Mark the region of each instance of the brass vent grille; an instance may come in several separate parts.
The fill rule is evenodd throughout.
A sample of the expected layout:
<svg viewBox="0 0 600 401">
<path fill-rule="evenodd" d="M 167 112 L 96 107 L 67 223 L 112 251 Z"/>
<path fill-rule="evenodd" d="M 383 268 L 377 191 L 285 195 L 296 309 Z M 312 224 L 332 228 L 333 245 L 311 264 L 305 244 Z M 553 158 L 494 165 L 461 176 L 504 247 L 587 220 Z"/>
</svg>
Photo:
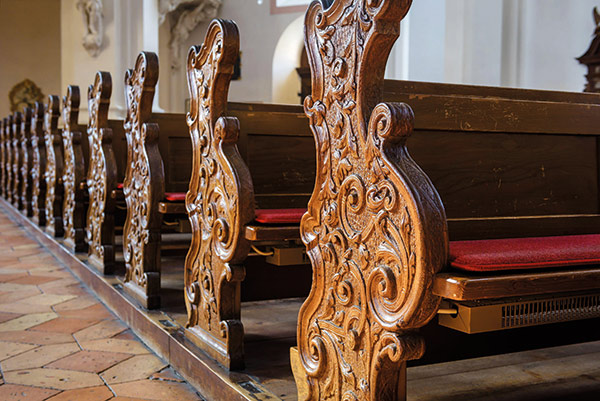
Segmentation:
<svg viewBox="0 0 600 401">
<path fill-rule="evenodd" d="M 600 293 L 586 294 L 562 296 L 550 298 L 542 298 L 500 301 L 480 302 L 446 303 L 443 307 L 457 310 L 456 315 L 439 315 L 439 323 L 444 326 L 468 333 L 476 333 L 522 327 L 576 320 L 600 317 Z"/>
</svg>

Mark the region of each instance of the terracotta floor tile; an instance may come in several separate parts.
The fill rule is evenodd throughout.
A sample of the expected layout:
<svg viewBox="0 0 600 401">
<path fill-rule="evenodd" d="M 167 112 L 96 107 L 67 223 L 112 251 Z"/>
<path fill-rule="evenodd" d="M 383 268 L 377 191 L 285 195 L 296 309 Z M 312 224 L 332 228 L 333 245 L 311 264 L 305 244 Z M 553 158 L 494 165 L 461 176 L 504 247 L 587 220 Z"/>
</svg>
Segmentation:
<svg viewBox="0 0 600 401">
<path fill-rule="evenodd" d="M 111 320 L 107 320 L 74 333 L 76 340 L 80 342 L 90 340 L 105 338 L 109 338 L 127 329 L 127 328 L 122 322 L 118 321 Z"/>
<path fill-rule="evenodd" d="M 117 339 L 132 340 L 136 341 L 140 341 L 138 337 L 130 330 L 127 330 L 123 332 L 113 337 L 113 338 Z"/>
<path fill-rule="evenodd" d="M 29 276 L 26 272 L 20 272 L 20 273 L 0 274 L 0 282 L 4 283 L 11 282 L 11 281 L 26 277 L 30 277 Z"/>
<path fill-rule="evenodd" d="M 184 379 L 179 376 L 171 367 L 167 367 L 161 371 L 154 374 L 149 378 L 152 380 L 160 380 L 169 381 L 180 382 L 184 382 Z"/>
<path fill-rule="evenodd" d="M 58 312 L 68 310 L 78 310 L 83 309 L 96 304 L 99 304 L 99 301 L 91 295 L 85 296 L 80 296 L 74 299 L 62 303 L 54 306 L 54 310 Z"/>
<path fill-rule="evenodd" d="M 9 274 L 24 274 L 23 270 L 14 268 L 4 267 L 0 266 L 0 276 L 6 275 Z"/>
<path fill-rule="evenodd" d="M 5 312 L 0 311 L 0 323 L 16 318 L 22 315 L 22 314 L 13 313 Z"/>
<path fill-rule="evenodd" d="M 20 291 L 12 291 L 4 292 L 0 293 L 0 304 L 3 304 L 17 301 L 21 301 L 29 297 L 38 295 L 42 293 L 40 289 L 34 286 L 30 286 L 26 290 Z"/>
<path fill-rule="evenodd" d="M 86 319 L 107 320 L 116 319 L 117 317 L 110 312 L 104 305 L 99 303 L 79 310 L 73 310 L 59 311 L 57 312 L 60 316 L 65 317 L 76 317 L 82 319 Z"/>
<path fill-rule="evenodd" d="M 0 331 L 11 331 L 24 330 L 31 327 L 35 326 L 58 317 L 57 313 L 51 312 L 49 313 L 37 313 L 25 315 L 18 318 L 7 321 L 0 324 Z"/>
<path fill-rule="evenodd" d="M 49 289 L 61 287 L 67 287 L 76 284 L 80 284 L 80 281 L 69 275 L 69 277 L 66 277 L 58 278 L 54 281 L 49 282 L 42 284 L 41 283 L 38 287 L 43 291 L 45 292 Z"/>
<path fill-rule="evenodd" d="M 137 355 L 151 353 L 140 341 L 118 339 L 114 337 L 113 338 L 93 340 L 89 341 L 80 341 L 79 344 L 83 349 L 96 351 L 109 350 L 113 352 L 125 353 Z"/>
<path fill-rule="evenodd" d="M 92 387 L 65 391 L 57 395 L 50 398 L 45 401 L 105 401 L 113 397 L 113 394 L 108 387 L 104 386 L 95 386 L 97 387 Z"/>
<path fill-rule="evenodd" d="M 100 319 L 83 319 L 73 318 L 59 317 L 52 320 L 30 328 L 30 330 L 50 332 L 65 333 L 71 334 L 93 325 L 97 323 Z"/>
<path fill-rule="evenodd" d="M 27 304 L 20 302 L 12 302 L 10 303 L 0 303 L 0 312 L 6 312 L 22 314 L 43 313 L 49 313 L 54 312 L 51 306 L 45 305 L 39 305 Z"/>
<path fill-rule="evenodd" d="M 165 382 L 153 380 L 139 380 L 141 381 L 111 385 L 111 389 L 115 392 L 117 396 L 134 397 L 145 399 L 162 401 L 166 400 L 189 401 L 197 401 L 201 399 L 193 389 L 188 385 L 184 383 Z"/>
<path fill-rule="evenodd" d="M 0 332 L 0 340 L 5 341 L 9 341 L 22 343 L 44 345 L 65 343 L 72 342 L 73 338 L 71 335 L 63 333 L 53 333 L 38 331 L 30 331 L 25 330 L 19 331 Z"/>
<path fill-rule="evenodd" d="M 147 399 L 136 398 L 126 397 L 121 397 L 120 396 L 112 398 L 108 401 L 150 401 Z"/>
<path fill-rule="evenodd" d="M 81 351 L 56 361 L 51 364 L 47 365 L 47 367 L 53 368 L 73 370 L 97 373 L 101 372 L 133 356 L 130 354 L 113 352 L 95 351 L 86 351 Z"/>
<path fill-rule="evenodd" d="M 77 297 L 74 295 L 67 295 L 45 294 L 41 294 L 36 296 L 30 297 L 22 301 L 24 303 L 39 305 L 54 305 L 59 304 Z"/>
<path fill-rule="evenodd" d="M 33 344 L 25 344 L 21 343 L 0 341 L 0 361 L 22 353 L 27 351 L 38 346 Z"/>
<path fill-rule="evenodd" d="M 58 278 L 56 277 L 52 277 L 37 275 L 27 275 L 27 276 L 20 278 L 11 281 L 11 283 L 20 284 L 28 284 L 37 285 L 54 281 L 58 280 Z"/>
<path fill-rule="evenodd" d="M 6 383 L 47 387 L 62 390 L 67 390 L 104 385 L 99 376 L 93 373 L 75 371 L 58 369 L 42 368 L 37 369 L 21 370 L 5 372 L 4 377 Z"/>
<path fill-rule="evenodd" d="M 0 283 L 0 292 L 8 292 L 15 291 L 19 292 L 26 291 L 32 289 L 36 289 L 38 288 L 34 285 L 20 284 L 8 283 Z"/>
<path fill-rule="evenodd" d="M 131 358 L 120 363 L 105 371 L 102 375 L 105 381 L 109 384 L 128 382 L 148 378 L 153 374 L 161 370 L 167 366 L 167 364 L 152 354 L 147 354 L 145 355 L 138 355 Z"/>
<path fill-rule="evenodd" d="M 0 385 L 0 400 L 5 401 L 41 401 L 59 392 L 57 390 L 32 387 L 9 384 Z"/>
<path fill-rule="evenodd" d="M 81 349 L 74 341 L 70 343 L 46 345 L 36 348 L 5 360 L 0 363 L 2 367 L 3 372 L 35 368 L 39 368 L 64 357 L 77 352 Z"/>
<path fill-rule="evenodd" d="M 61 286 L 51 287 L 42 290 L 44 293 L 49 294 L 65 295 L 84 296 L 89 294 L 87 290 L 80 284 L 74 284 L 67 286 Z"/>
</svg>

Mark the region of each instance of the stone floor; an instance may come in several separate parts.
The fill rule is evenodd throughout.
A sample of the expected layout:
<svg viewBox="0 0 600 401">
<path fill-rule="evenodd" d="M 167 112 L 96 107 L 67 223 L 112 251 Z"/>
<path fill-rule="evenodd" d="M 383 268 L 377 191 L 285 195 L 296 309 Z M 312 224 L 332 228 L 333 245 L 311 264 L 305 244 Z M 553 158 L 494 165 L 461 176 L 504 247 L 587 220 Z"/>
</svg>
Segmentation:
<svg viewBox="0 0 600 401">
<path fill-rule="evenodd" d="M 140 340 L 49 253 L 0 211 L 0 401 L 26 400 L 31 401 L 82 401 L 201 400 L 200 396 L 162 360 L 150 351 Z"/>
</svg>

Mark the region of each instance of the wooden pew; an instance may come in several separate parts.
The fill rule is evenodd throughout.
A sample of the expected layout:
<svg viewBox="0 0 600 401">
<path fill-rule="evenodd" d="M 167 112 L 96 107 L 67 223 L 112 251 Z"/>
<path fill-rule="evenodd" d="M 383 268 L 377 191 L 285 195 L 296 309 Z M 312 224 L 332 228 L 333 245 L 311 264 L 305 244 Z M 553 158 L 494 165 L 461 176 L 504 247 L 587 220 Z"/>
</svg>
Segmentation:
<svg viewBox="0 0 600 401">
<path fill-rule="evenodd" d="M 12 126 L 13 116 L 9 115 L 8 117 L 4 118 L 3 122 L 3 126 L 5 153 L 5 160 L 4 165 L 5 175 L 5 179 L 3 187 L 4 189 L 4 196 L 7 201 L 11 202 L 12 197 L 11 193 L 12 183 L 12 161 L 13 157 L 12 136 Z"/>
<path fill-rule="evenodd" d="M 126 156 L 125 138 L 122 120 L 108 120 L 108 113 L 112 88 L 112 82 L 110 73 L 100 71 L 96 74 L 94 84 L 88 88 L 88 99 L 89 121 L 87 130 L 89 147 L 89 165 L 87 175 L 87 185 L 89 197 L 86 230 L 88 246 L 88 262 L 104 274 L 113 274 L 115 269 L 115 257 L 116 247 L 115 238 L 116 222 L 120 224 L 123 220 L 120 210 L 124 209 L 122 192 L 118 184 L 123 182 Z"/>
<path fill-rule="evenodd" d="M 87 195 L 86 176 L 89 149 L 87 145 L 87 137 L 81 134 L 86 131 L 86 127 L 78 123 L 80 99 L 79 86 L 69 85 L 67 89 L 67 94 L 63 97 L 62 114 L 64 125 L 62 132 L 63 154 L 64 163 L 63 176 L 64 194 L 63 213 L 64 245 L 73 252 L 87 252 L 86 231 L 86 219 L 88 199 Z"/>
<path fill-rule="evenodd" d="M 6 164 L 6 142 L 4 129 L 5 123 L 5 118 L 0 120 L 0 196 L 5 197 L 6 191 L 5 187 L 7 179 Z"/>
<path fill-rule="evenodd" d="M 11 191 L 12 199 L 11 201 L 14 207 L 20 210 L 24 209 L 20 197 L 21 191 L 21 185 L 20 174 L 22 154 L 21 137 L 21 127 L 23 118 L 23 114 L 20 112 L 15 112 L 13 117 L 12 140 L 12 149 L 13 153 L 12 162 L 12 187 Z"/>
<path fill-rule="evenodd" d="M 501 269 L 534 268 L 511 251 L 525 245 L 525 256 L 536 254 L 536 243 L 559 244 L 562 250 L 575 252 L 584 238 L 573 234 L 598 234 L 598 142 L 600 135 L 600 96 L 595 95 L 437 84 L 398 83 L 395 99 L 404 103 L 379 103 L 384 94 L 383 78 L 387 56 L 399 32 L 399 22 L 408 11 L 411 1 L 382 1 L 365 11 L 356 0 L 336 0 L 324 7 L 322 2 L 313 2 L 306 15 L 305 38 L 312 71 L 312 94 L 303 103 L 317 144 L 317 183 L 301 225 L 301 234 L 313 266 L 313 287 L 298 317 L 298 347 L 290 353 L 300 399 L 406 400 L 406 361 L 422 357 L 425 343 L 416 330 L 434 317 L 445 300 L 440 323 L 467 331 L 501 329 L 598 316 L 600 300 L 600 270 L 590 257 L 571 263 L 563 261 L 544 269 L 467 272 L 457 262 L 472 257 L 465 267 L 474 268 L 475 246 L 481 247 L 487 258 L 509 258 Z M 510 239 L 509 246 L 493 239 Z"/>
<path fill-rule="evenodd" d="M 123 235 L 123 249 L 126 271 L 124 282 L 124 288 L 147 308 L 157 308 L 160 304 L 161 259 L 161 235 L 167 231 L 162 223 L 164 214 L 186 217 L 183 198 L 188 187 L 191 170 L 191 145 L 185 114 L 152 113 L 152 104 L 158 77 L 158 56 L 150 52 L 141 52 L 137 59 L 135 68 L 125 73 L 125 88 L 127 107 L 127 114 L 124 126 L 128 144 L 127 149 L 127 168 L 123 187 L 127 208 L 127 214 Z M 177 195 L 181 198 L 178 202 Z"/>
<path fill-rule="evenodd" d="M 46 152 L 44 138 L 44 127 L 45 105 L 40 102 L 36 102 L 33 111 L 31 123 L 31 136 L 32 158 L 31 174 L 32 186 L 32 203 L 33 213 L 32 220 L 40 226 L 44 227 L 46 224 L 45 199 L 46 187 L 46 182 L 43 175 L 45 171 L 46 157 Z"/>
<path fill-rule="evenodd" d="M 29 217 L 33 217 L 32 192 L 32 180 L 31 176 L 32 160 L 31 131 L 31 126 L 33 113 L 33 109 L 29 107 L 25 107 L 22 123 L 21 134 L 21 141 L 22 151 L 21 156 L 20 179 L 21 182 L 20 195 L 21 202 L 24 214 Z"/>
<path fill-rule="evenodd" d="M 272 248 L 284 249 L 298 239 L 298 215 L 305 209 L 277 210 L 281 216 L 275 221 L 260 223 L 258 219 L 271 217 L 261 209 L 303 208 L 313 183 L 314 171 L 314 143 L 311 137 L 301 108 L 292 106 L 249 104 L 227 104 L 227 94 L 234 63 L 239 52 L 239 34 L 235 23 L 225 20 L 216 20 L 211 23 L 203 45 L 191 48 L 188 58 L 188 83 L 191 100 L 188 123 L 193 146 L 193 167 L 186 204 L 192 228 L 192 242 L 186 259 L 185 282 L 188 318 L 186 335 L 196 344 L 230 369 L 243 367 L 243 326 L 240 319 L 240 285 L 246 274 L 245 263 L 251 248 L 262 253 L 266 250 L 262 241 L 269 241 Z M 267 292 L 270 283 L 262 286 Z"/>
<path fill-rule="evenodd" d="M 60 100 L 58 96 L 54 95 L 49 95 L 45 113 L 44 128 L 44 140 L 46 159 L 44 178 L 46 183 L 45 203 L 46 223 L 46 232 L 50 235 L 56 237 L 62 237 L 64 233 L 62 217 L 62 209 L 64 188 L 62 180 L 63 170 L 63 153 L 62 148 L 61 133 L 58 127 L 58 121 L 60 114 Z"/>
</svg>

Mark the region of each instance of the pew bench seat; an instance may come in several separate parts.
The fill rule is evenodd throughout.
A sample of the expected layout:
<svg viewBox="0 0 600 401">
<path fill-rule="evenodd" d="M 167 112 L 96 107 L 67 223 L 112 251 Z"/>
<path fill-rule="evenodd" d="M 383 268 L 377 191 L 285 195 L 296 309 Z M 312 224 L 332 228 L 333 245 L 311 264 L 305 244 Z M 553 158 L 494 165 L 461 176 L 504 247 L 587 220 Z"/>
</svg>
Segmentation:
<svg viewBox="0 0 600 401">
<path fill-rule="evenodd" d="M 546 268 L 559 268 L 595 264 L 600 264 L 600 233 L 590 235 L 576 235 L 521 238 L 493 239 L 450 242 L 450 266 L 455 269 L 474 272 L 496 272 L 510 270 L 541 269 Z"/>
</svg>

